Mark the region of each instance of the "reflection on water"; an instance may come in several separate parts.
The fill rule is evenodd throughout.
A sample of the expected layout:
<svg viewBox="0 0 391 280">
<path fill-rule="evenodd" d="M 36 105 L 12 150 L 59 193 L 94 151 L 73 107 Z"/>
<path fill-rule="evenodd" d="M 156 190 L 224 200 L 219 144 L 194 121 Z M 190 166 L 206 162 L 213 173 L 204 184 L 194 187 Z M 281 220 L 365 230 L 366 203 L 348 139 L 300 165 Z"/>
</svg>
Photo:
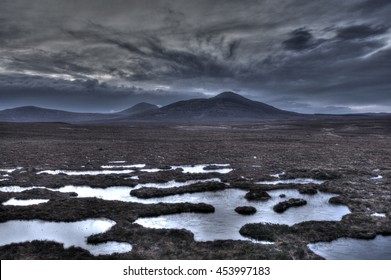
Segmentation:
<svg viewBox="0 0 391 280">
<path fill-rule="evenodd" d="M 170 181 L 166 183 L 153 183 L 139 184 L 134 188 L 169 188 L 186 186 L 198 183 L 213 182 L 220 182 L 222 181 L 218 178 L 210 178 L 212 179 L 196 180 L 191 180 L 183 182 L 177 182 L 174 180 Z"/>
<path fill-rule="evenodd" d="M 6 245 L 8 244 L 26 242 L 36 240 L 41 240 L 54 241 L 63 244 L 64 248 L 68 248 L 72 246 L 80 247 L 87 250 L 93 255 L 100 255 L 118 253 L 123 253 L 131 251 L 132 247 L 129 243 L 112 242 L 102 243 L 94 245 L 87 243 L 87 237 L 96 234 L 102 233 L 108 231 L 111 227 L 115 225 L 115 222 L 107 219 L 90 219 L 88 220 L 68 223 L 62 222 L 49 222 L 40 220 L 22 221 L 9 221 L 4 223 L 0 223 L 0 246 Z"/>
<path fill-rule="evenodd" d="M 0 173 L 13 173 L 13 172 L 24 168 L 20 167 L 15 167 L 17 168 L 12 168 L 0 169 Z"/>
<path fill-rule="evenodd" d="M 268 191 L 272 198 L 267 201 L 248 201 L 244 198 L 246 191 L 238 189 L 229 189 L 213 192 L 205 192 L 170 196 L 158 198 L 140 199 L 129 195 L 132 189 L 144 187 L 153 187 L 168 188 L 193 184 L 197 182 L 214 181 L 219 181 L 219 179 L 209 179 L 207 180 L 197 180 L 180 183 L 173 181 L 160 184 L 153 183 L 147 184 L 139 184 L 135 188 L 125 187 L 93 188 L 86 186 L 67 186 L 57 189 L 47 189 L 53 191 L 78 193 L 78 197 L 94 197 L 106 200 L 114 200 L 143 203 L 147 204 L 164 202 L 165 203 L 206 203 L 214 206 L 216 211 L 210 214 L 188 213 L 161 216 L 159 217 L 138 219 L 136 222 L 146 227 L 159 228 L 185 228 L 195 233 L 195 239 L 201 241 L 221 239 L 248 240 L 239 234 L 240 227 L 248 223 L 271 223 L 292 225 L 303 221 L 316 220 L 339 220 L 351 211 L 345 206 L 328 204 L 328 200 L 335 195 L 319 192 L 315 195 L 300 194 L 296 189 Z M 281 215 L 273 211 L 273 205 L 291 198 L 301 198 L 307 200 L 307 205 L 295 208 L 290 208 Z M 237 214 L 234 210 L 237 206 L 254 206 L 258 210 L 254 215 L 246 216 Z M 29 189 L 45 187 L 33 187 L 23 188 L 14 186 L 0 188 L 0 191 L 9 192 L 19 192 Z M 281 198 L 282 193 L 285 197 Z"/>
<path fill-rule="evenodd" d="M 230 164 L 200 164 L 196 165 L 186 165 L 170 166 L 172 167 L 168 169 L 150 168 L 144 168 L 139 171 L 151 173 L 165 171 L 169 171 L 178 169 L 182 169 L 182 173 L 200 174 L 203 173 L 216 173 L 225 174 L 230 172 L 234 169 L 230 168 Z M 214 168 L 209 168 L 212 167 Z"/>
<path fill-rule="evenodd" d="M 26 206 L 35 205 L 39 204 L 46 203 L 50 200 L 48 199 L 31 199 L 21 200 L 13 198 L 12 198 L 7 201 L 3 203 L 1 203 L 5 206 Z"/>
<path fill-rule="evenodd" d="M 281 173 L 271 174 L 270 176 L 275 178 L 279 178 L 287 173 L 283 172 L 279 172 Z"/>
<path fill-rule="evenodd" d="M 59 188 L 53 189 L 55 188 L 37 187 L 24 187 L 14 186 L 0 187 L 0 192 L 21 192 L 27 190 L 36 189 L 46 189 L 51 191 L 55 191 L 65 193 L 74 192 L 78 194 L 78 198 L 94 197 L 105 200 L 115 200 L 127 202 L 154 203 L 157 201 L 153 200 L 147 200 L 139 199 L 130 195 L 130 191 L 136 189 L 144 187 L 147 188 L 164 188 L 181 187 L 197 183 L 210 182 L 220 182 L 221 180 L 217 178 L 211 178 L 213 179 L 197 180 L 191 180 L 184 182 L 177 182 L 173 180 L 166 183 L 155 183 L 139 184 L 134 187 L 118 186 L 111 187 L 105 188 L 93 188 L 89 186 L 77 186 L 69 185 Z"/>
<path fill-rule="evenodd" d="M 0 187 L 0 192 L 20 192 L 28 190 L 37 189 L 47 189 L 49 188 L 38 186 L 27 187 L 13 186 L 6 186 L 4 187 Z"/>
<path fill-rule="evenodd" d="M 383 179 L 383 176 L 382 175 L 378 175 L 374 177 L 371 177 L 372 180 L 379 180 Z"/>
<path fill-rule="evenodd" d="M 172 166 L 173 169 L 177 169 L 179 168 L 183 169 L 182 173 L 216 173 L 225 174 L 231 172 L 233 169 L 229 167 L 231 165 L 229 164 L 200 164 L 198 165 L 188 165 Z M 211 166 L 217 167 L 212 169 L 207 168 Z M 220 168 L 216 168 L 218 167 L 220 167 Z"/>
<path fill-rule="evenodd" d="M 9 174 L 10 174 L 18 170 L 22 169 L 22 167 L 18 167 L 16 168 L 12 168 L 0 169 L 0 182 L 8 181 L 10 176 Z"/>
<path fill-rule="evenodd" d="M 283 184 L 314 184 L 319 185 L 324 183 L 326 181 L 322 180 L 318 180 L 309 178 L 297 178 L 295 179 L 278 180 L 274 181 L 264 181 L 256 182 L 256 184 L 274 185 Z M 281 174 L 274 174 L 270 176 L 280 178 L 278 177 L 284 173 L 279 173 Z"/>
<path fill-rule="evenodd" d="M 342 238 L 335 240 L 331 242 L 322 242 L 310 244 L 308 246 L 312 251 L 326 259 L 337 260 L 391 260 L 391 236 L 386 236 L 378 235 L 375 239 L 369 240 L 365 240 L 349 238 Z"/>
<path fill-rule="evenodd" d="M 102 165 L 101 168 L 104 169 L 118 169 L 135 168 L 143 168 L 147 165 L 143 164 L 133 164 L 131 165 Z"/>
<path fill-rule="evenodd" d="M 126 174 L 131 173 L 136 171 L 132 169 L 136 169 L 141 172 L 153 173 L 163 171 L 167 171 L 174 170 L 179 168 L 183 169 L 182 173 L 216 173 L 225 174 L 231 172 L 233 169 L 229 167 L 231 164 L 210 164 L 188 165 L 172 166 L 168 169 L 154 168 L 143 168 L 147 165 L 143 164 L 121 165 L 101 165 L 102 170 L 44 170 L 36 173 L 39 175 L 42 174 L 57 175 L 61 174 L 65 175 L 74 176 L 82 176 L 86 175 L 93 176 L 101 175 L 120 174 Z M 9 170 L 4 168 L 4 172 L 13 172 L 15 169 Z M 125 169 L 130 167 L 131 169 Z"/>
<path fill-rule="evenodd" d="M 372 214 L 371 215 L 371 216 L 378 217 L 380 217 L 385 218 L 386 216 L 386 214 L 384 213 L 374 213 Z"/>
<path fill-rule="evenodd" d="M 119 174 L 126 174 L 134 172 L 134 170 L 129 169 L 125 169 L 123 170 L 91 170 L 87 171 L 71 170 L 46 170 L 38 172 L 37 173 L 38 175 L 42 174 L 57 175 L 61 174 L 71 176 L 83 176 L 87 175 L 92 176 L 102 175 Z"/>
<path fill-rule="evenodd" d="M 328 204 L 328 200 L 335 195 L 322 193 L 312 196 L 300 194 L 297 190 L 276 190 L 267 192 L 273 197 L 267 201 L 248 201 L 244 198 L 246 191 L 235 189 L 229 189 L 221 191 L 197 193 L 172 196 L 161 198 L 148 199 L 144 201 L 155 202 L 177 202 L 206 203 L 215 206 L 215 213 L 204 214 L 194 213 L 186 213 L 170 215 L 166 215 L 152 218 L 141 218 L 135 221 L 142 226 L 153 228 L 184 228 L 194 232 L 195 240 L 202 241 L 225 239 L 242 240 L 249 240 L 240 235 L 239 231 L 242 226 L 248 223 L 269 223 L 293 225 L 300 222 L 312 220 L 322 221 L 323 220 L 339 220 L 351 211 L 345 206 Z M 291 208 L 282 214 L 275 213 L 272 208 L 275 204 L 291 198 L 301 198 L 307 200 L 307 205 L 295 208 Z M 234 210 L 237 206 L 254 206 L 258 210 L 254 215 L 248 216 L 237 214 Z M 286 198 L 280 198 L 279 194 L 285 194 Z"/>
</svg>

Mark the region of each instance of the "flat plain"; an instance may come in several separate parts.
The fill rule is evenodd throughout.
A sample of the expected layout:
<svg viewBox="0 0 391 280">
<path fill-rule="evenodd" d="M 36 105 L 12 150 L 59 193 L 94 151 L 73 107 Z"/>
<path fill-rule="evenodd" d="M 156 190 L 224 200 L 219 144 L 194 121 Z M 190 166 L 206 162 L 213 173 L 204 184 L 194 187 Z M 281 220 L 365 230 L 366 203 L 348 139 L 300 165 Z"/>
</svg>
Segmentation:
<svg viewBox="0 0 391 280">
<path fill-rule="evenodd" d="M 391 118 L 379 117 L 326 117 L 301 120 L 253 122 L 244 123 L 178 124 L 125 123 L 118 125 L 72 125 L 64 123 L 0 123 L 0 168 L 1 172 L 0 188 L 13 186 L 22 187 L 40 186 L 45 188 L 32 188 L 22 192 L 0 191 L 0 203 L 15 199 L 49 199 L 46 203 L 27 206 L 0 205 L 0 223 L 15 220 L 39 220 L 61 222 L 75 222 L 90 219 L 110 219 L 116 224 L 106 232 L 89 236 L 88 243 L 95 244 L 111 241 L 130 243 L 133 247 L 130 252 L 96 256 L 79 247 L 64 248 L 61 243 L 50 241 L 37 241 L 9 244 L 0 247 L 0 259 L 321 259 L 306 245 L 316 242 L 327 242 L 343 237 L 374 239 L 378 234 L 391 235 Z M 214 211 L 213 206 L 195 201 L 178 203 L 143 203 L 132 201 L 109 200 L 93 197 L 77 197 L 76 192 L 57 192 L 46 188 L 58 189 L 66 186 L 87 186 L 97 189 L 104 189 L 117 186 L 135 188 L 140 184 L 195 181 L 220 178 L 220 183 L 208 181 L 180 188 L 152 189 L 136 190 L 144 197 L 163 197 L 207 191 L 218 192 L 225 189 L 237 189 L 254 192 L 269 191 L 280 189 L 295 189 L 303 193 L 314 191 L 336 194 L 330 203 L 347 206 L 350 212 L 337 221 L 308 221 L 287 225 L 258 222 L 244 225 L 239 232 L 249 240 L 229 240 L 197 241 L 191 231 L 178 228 L 161 229 L 144 227 L 134 222 L 138 219 L 184 213 L 197 213 L 208 215 Z M 72 176 L 62 173 L 48 174 L 41 171 L 56 170 L 91 171 L 102 170 L 103 165 L 139 165 L 144 167 L 131 167 L 131 174 L 76 175 Z M 321 184 L 258 184 L 256 182 L 308 178 L 325 181 Z M 210 172 L 189 173 L 171 166 L 189 166 L 201 164 L 210 165 Z M 226 173 L 212 172 L 220 167 L 216 164 L 228 166 L 233 170 Z M 270 243 L 258 243 L 253 240 L 268 241 Z"/>
</svg>

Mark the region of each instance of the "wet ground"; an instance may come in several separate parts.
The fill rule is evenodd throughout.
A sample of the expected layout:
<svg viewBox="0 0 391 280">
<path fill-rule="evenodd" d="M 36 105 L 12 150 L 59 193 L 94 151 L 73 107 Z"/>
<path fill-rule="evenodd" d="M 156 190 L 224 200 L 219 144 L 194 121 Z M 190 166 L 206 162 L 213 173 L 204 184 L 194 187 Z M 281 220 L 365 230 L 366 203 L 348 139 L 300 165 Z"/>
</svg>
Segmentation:
<svg viewBox="0 0 391 280">
<path fill-rule="evenodd" d="M 386 236 L 378 235 L 373 239 L 367 240 L 347 238 L 340 238 L 331 242 L 321 242 L 313 244 L 309 244 L 309 248 L 321 256 L 327 259 L 342 260 L 391 260 L 391 236 Z"/>
<path fill-rule="evenodd" d="M 321 258 L 309 249 L 308 244 L 346 238 L 374 239 L 378 234 L 391 235 L 391 119 L 339 119 L 237 124 L 156 126 L 141 124 L 129 124 L 118 126 L 79 126 L 60 123 L 48 124 L 0 124 L 0 188 L 8 187 L 8 191 L 0 191 L 0 223 L 15 221 L 78 222 L 95 219 L 106 219 L 116 223 L 104 232 L 89 236 L 87 246 L 118 243 L 131 245 L 131 251 L 106 255 L 93 254 L 86 248 L 65 246 L 59 241 L 38 241 L 9 244 L 0 247 L 0 259 L 92 259 L 97 258 L 112 259 L 312 259 Z M 169 196 L 176 195 L 202 197 L 207 191 L 220 192 L 225 191 L 245 193 L 250 190 L 272 192 L 281 189 L 297 190 L 297 197 L 315 195 L 326 192 L 335 194 L 331 204 L 348 207 L 350 212 L 338 219 L 277 224 L 270 220 L 252 219 L 239 230 L 244 240 L 199 241 L 196 234 L 184 229 L 161 229 L 144 227 L 134 221 L 151 217 L 161 218 L 173 215 L 211 215 L 220 213 L 212 201 L 183 200 L 167 203 Z M 163 203 L 141 203 L 135 199 L 123 200 L 105 200 L 100 197 L 84 196 L 68 186 L 89 188 L 98 191 L 120 186 L 124 191 L 124 196 L 137 189 L 137 196 L 165 198 Z M 42 203 L 31 205 L 13 205 L 9 201 L 24 204 L 28 198 Z M 289 209 L 281 215 L 290 215 L 291 211 L 305 211 L 307 206 Z M 164 188 L 154 187 L 149 184 L 167 184 Z M 235 219 L 249 218 L 235 213 Z M 253 242 L 253 240 L 270 241 L 266 244 Z M 270 185 L 259 182 L 274 181 Z M 315 210 L 308 208 L 308 214 Z M 200 164 L 209 164 L 206 168 Z"/>
</svg>

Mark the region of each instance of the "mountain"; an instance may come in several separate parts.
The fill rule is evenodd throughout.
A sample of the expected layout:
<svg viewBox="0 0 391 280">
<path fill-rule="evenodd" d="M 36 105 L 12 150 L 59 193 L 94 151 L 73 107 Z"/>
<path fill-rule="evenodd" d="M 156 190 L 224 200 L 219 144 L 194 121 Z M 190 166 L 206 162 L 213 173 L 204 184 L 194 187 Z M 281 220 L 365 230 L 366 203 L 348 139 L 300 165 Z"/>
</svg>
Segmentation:
<svg viewBox="0 0 391 280">
<path fill-rule="evenodd" d="M 57 122 L 80 123 L 109 123 L 138 121 L 157 122 L 204 122 L 227 121 L 252 121 L 268 119 L 286 119 L 304 117 L 305 115 L 278 109 L 272 106 L 259 102 L 251 100 L 232 92 L 224 92 L 216 96 L 208 99 L 193 99 L 176 102 L 166 106 L 159 108 L 155 105 L 147 103 L 140 103 L 128 109 L 115 113 L 108 114 L 88 113 L 77 113 L 36 107 L 32 106 L 22 107 L 0 111 L 0 122 Z"/>
<path fill-rule="evenodd" d="M 42 108 L 33 106 L 26 106 L 12 109 L 7 109 L 0 112 L 0 121 L 5 122 L 64 122 L 75 123 L 107 118 L 112 116 L 108 114 L 86 113 L 78 113 L 58 110 Z"/>
<path fill-rule="evenodd" d="M 145 112 L 131 116 L 130 119 L 134 120 L 151 121 L 178 121 L 194 121 L 245 121 L 267 119 L 281 119 L 303 117 L 304 115 L 292 112 L 281 110 L 261 102 L 254 101 L 232 92 L 224 92 L 216 96 L 208 99 L 194 99 L 176 102 L 153 111 Z"/>
<path fill-rule="evenodd" d="M 132 107 L 122 111 L 118 112 L 118 114 L 125 115 L 132 115 L 149 111 L 155 110 L 159 108 L 159 107 L 153 104 L 143 102 L 137 104 Z"/>
</svg>

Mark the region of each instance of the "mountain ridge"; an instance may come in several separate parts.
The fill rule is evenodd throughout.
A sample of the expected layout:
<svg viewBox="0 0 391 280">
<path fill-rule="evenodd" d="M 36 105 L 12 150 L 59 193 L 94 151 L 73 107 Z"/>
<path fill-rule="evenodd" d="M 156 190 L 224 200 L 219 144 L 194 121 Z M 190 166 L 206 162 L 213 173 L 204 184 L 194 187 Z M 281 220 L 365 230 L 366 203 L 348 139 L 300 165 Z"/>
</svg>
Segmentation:
<svg viewBox="0 0 391 280">
<path fill-rule="evenodd" d="M 108 122 L 123 117 L 128 117 L 135 114 L 158 108 L 156 105 L 145 103 L 139 103 L 131 107 L 122 111 L 114 113 L 89 113 L 73 112 L 62 110 L 53 109 L 34 106 L 23 106 L 10 109 L 7 109 L 0 111 L 0 122 L 57 122 L 80 123 Z"/>
<path fill-rule="evenodd" d="M 0 122 L 57 122 L 80 123 L 113 123 L 136 122 L 154 122 L 158 123 L 167 122 L 221 122 L 244 121 L 276 120 L 283 119 L 296 119 L 312 117 L 326 117 L 351 116 L 370 117 L 374 115 L 367 113 L 359 114 L 337 115 L 329 114 L 325 115 L 313 114 L 303 114 L 279 109 L 270 105 L 257 101 L 252 100 L 231 91 L 226 91 L 209 98 L 200 98 L 178 101 L 159 108 L 157 105 L 144 102 L 138 103 L 127 109 L 113 113 L 79 113 L 60 110 L 43 108 L 35 106 L 24 106 L 0 111 Z M 385 118 L 391 116 L 391 114 L 384 114 Z"/>
<path fill-rule="evenodd" d="M 129 108 L 116 113 L 120 114 L 131 115 L 140 113 L 157 109 L 159 108 L 158 106 L 150 103 L 144 102 L 140 102 Z"/>
<path fill-rule="evenodd" d="M 296 118 L 305 115 L 293 112 L 281 110 L 261 102 L 251 100 L 235 93 L 231 92 L 224 92 L 210 98 L 202 98 L 179 101 L 173 103 L 153 111 L 139 114 L 131 116 L 131 119 L 149 121 L 153 120 L 173 122 L 178 121 L 246 121 L 266 119 Z"/>
</svg>

